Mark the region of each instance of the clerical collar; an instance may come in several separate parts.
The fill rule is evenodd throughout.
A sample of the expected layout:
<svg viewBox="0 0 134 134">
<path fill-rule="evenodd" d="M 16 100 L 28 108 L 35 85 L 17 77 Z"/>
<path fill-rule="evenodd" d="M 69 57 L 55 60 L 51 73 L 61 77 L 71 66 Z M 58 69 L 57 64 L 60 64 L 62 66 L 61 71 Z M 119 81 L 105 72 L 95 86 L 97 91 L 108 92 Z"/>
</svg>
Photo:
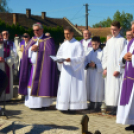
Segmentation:
<svg viewBox="0 0 134 134">
<path fill-rule="evenodd" d="M 114 37 L 113 35 L 113 38 L 117 38 L 120 37 L 120 32 L 118 35 Z"/>
<path fill-rule="evenodd" d="M 41 39 L 43 37 L 43 33 L 42 36 L 38 37 L 37 38 L 37 39 Z"/>
<path fill-rule="evenodd" d="M 71 42 L 75 40 L 75 38 L 74 38 L 73 37 L 72 39 L 67 41 Z"/>
<path fill-rule="evenodd" d="M 99 48 L 95 50 L 93 48 L 94 52 L 98 50 L 99 49 L 101 48 Z"/>
<path fill-rule="evenodd" d="M 3 39 L 4 41 L 8 41 L 8 39 Z"/>
<path fill-rule="evenodd" d="M 92 40 L 91 39 L 90 37 L 89 39 L 85 40 L 87 39 L 83 39 L 86 41 Z"/>
</svg>

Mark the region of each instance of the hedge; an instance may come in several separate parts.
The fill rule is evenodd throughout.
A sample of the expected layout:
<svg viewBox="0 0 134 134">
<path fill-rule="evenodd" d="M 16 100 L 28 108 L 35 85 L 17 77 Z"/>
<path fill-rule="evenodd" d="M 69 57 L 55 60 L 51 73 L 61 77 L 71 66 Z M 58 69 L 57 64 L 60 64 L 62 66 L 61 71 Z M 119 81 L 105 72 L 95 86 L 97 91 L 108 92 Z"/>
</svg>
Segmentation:
<svg viewBox="0 0 134 134">
<path fill-rule="evenodd" d="M 29 33 L 30 37 L 34 36 L 33 35 L 33 31 L 32 28 L 26 29 L 18 24 L 14 25 L 15 24 L 11 25 L 7 24 L 3 21 L 0 19 L 0 31 L 1 33 L 4 29 L 5 30 L 9 31 L 10 35 L 9 39 L 10 37 L 10 39 L 14 39 L 15 35 L 21 36 L 25 33 Z M 55 40 L 55 44 L 58 45 L 59 45 L 59 43 L 63 42 L 64 38 L 64 32 L 63 27 L 58 27 L 60 26 L 54 27 L 49 27 L 43 26 L 44 30 L 44 33 L 49 32 L 54 39 Z"/>
</svg>

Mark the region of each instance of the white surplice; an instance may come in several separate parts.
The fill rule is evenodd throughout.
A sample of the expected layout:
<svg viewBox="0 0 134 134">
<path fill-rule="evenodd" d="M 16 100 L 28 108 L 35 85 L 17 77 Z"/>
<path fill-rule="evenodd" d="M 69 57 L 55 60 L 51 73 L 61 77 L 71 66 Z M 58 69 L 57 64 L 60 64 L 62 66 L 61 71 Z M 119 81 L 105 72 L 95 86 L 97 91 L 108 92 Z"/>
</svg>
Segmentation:
<svg viewBox="0 0 134 134">
<path fill-rule="evenodd" d="M 52 104 L 53 100 L 52 98 L 38 97 L 31 96 L 31 87 L 28 87 L 27 91 L 28 89 L 28 94 L 25 98 L 25 106 L 29 107 L 30 108 L 37 108 L 48 107 Z M 33 77 L 35 72 L 35 67 L 37 56 L 37 52 L 35 52 L 31 51 L 31 46 L 29 49 L 28 57 L 30 58 L 33 65 L 33 67 L 32 79 L 33 81 Z M 38 45 L 38 43 L 39 42 L 37 41 L 35 45 Z M 37 39 L 39 40 L 41 37 L 42 39 L 43 34 L 40 38 Z"/>
<path fill-rule="evenodd" d="M 125 38 L 124 38 L 119 34 L 118 36 L 114 37 L 113 37 L 107 41 L 106 45 L 103 55 L 103 65 L 102 63 L 103 69 L 107 69 L 106 85 L 105 94 L 105 101 L 106 105 L 111 106 L 117 106 L 118 104 L 120 89 L 120 85 L 121 79 L 120 75 L 116 77 L 112 74 L 116 71 L 120 72 L 121 71 L 119 63 L 119 60 L 121 53 L 123 50 L 126 44 L 126 42 Z"/>
<path fill-rule="evenodd" d="M 124 124 L 134 125 L 134 84 L 132 90 L 129 101 L 130 102 L 126 105 L 120 105 L 120 101 L 119 100 L 117 114 L 116 118 L 116 122 L 122 124 L 126 125 Z M 133 42 L 129 50 L 129 51 L 131 54 L 134 50 L 134 42 Z M 134 69 L 134 54 L 132 57 L 132 65 Z M 127 53 L 127 47 L 125 47 L 124 52 L 125 53 Z M 121 65 L 124 65 L 124 63 L 120 62 Z M 129 63 L 129 61 L 127 64 L 127 68 Z M 121 91 L 120 93 L 120 98 L 121 96 Z M 121 84 L 121 88 L 122 90 L 122 86 Z"/>
<path fill-rule="evenodd" d="M 57 54 L 57 57 L 66 58 L 70 58 L 71 60 L 71 62 L 63 62 L 63 64 L 59 64 L 58 62 L 58 67 L 61 72 L 59 82 L 58 88 L 57 101 L 56 108 L 60 110 L 66 110 L 70 109 L 73 110 L 86 109 L 87 107 L 87 92 L 85 87 L 84 74 L 84 62 L 85 58 L 83 50 L 82 44 L 75 39 L 74 38 L 69 41 L 65 41 L 60 47 Z"/>
<path fill-rule="evenodd" d="M 87 55 L 88 55 L 91 50 L 93 50 L 93 48 L 88 46 L 91 41 L 91 39 L 87 39 L 86 41 L 84 38 L 82 43 L 84 50 L 84 54 Z"/>
<path fill-rule="evenodd" d="M 9 92 L 11 93 L 6 94 L 6 100 L 11 100 L 13 97 L 13 68 L 12 67 L 14 62 L 15 56 L 14 52 L 13 51 L 12 46 L 10 49 L 10 56 L 6 58 L 5 59 L 6 62 L 10 69 L 10 78 L 7 80 L 11 81 L 8 83 L 10 83 L 9 88 Z M 4 44 L 0 44 L 0 57 L 4 57 Z M 4 71 L 5 72 L 6 71 L 5 68 L 5 63 L 0 63 L 0 69 Z M 5 99 L 5 93 L 3 93 L 0 98 L 0 101 L 4 101 Z"/>
<path fill-rule="evenodd" d="M 89 67 L 87 71 L 87 89 L 89 96 L 89 101 L 94 102 L 102 102 L 104 99 L 104 80 L 102 76 L 103 69 L 102 68 L 102 51 L 103 50 L 99 49 L 95 51 L 93 50 L 91 51 L 86 58 L 87 60 L 87 64 L 91 62 L 94 62 L 96 64 L 96 68 L 91 68 Z"/>
<path fill-rule="evenodd" d="M 88 46 L 89 44 L 89 42 L 90 44 L 92 39 L 91 38 L 86 40 L 84 38 L 82 42 L 82 43 L 84 51 L 84 55 L 86 56 L 90 53 L 89 52 L 93 50 L 93 48 Z M 89 94 L 87 88 L 87 83 L 88 85 L 87 80 L 87 70 L 84 70 L 85 86 L 86 86 L 87 94 L 87 98 L 89 101 L 89 95 L 88 97 Z M 86 58 L 84 59 L 86 60 Z M 86 63 L 86 61 L 84 62 Z"/>
</svg>

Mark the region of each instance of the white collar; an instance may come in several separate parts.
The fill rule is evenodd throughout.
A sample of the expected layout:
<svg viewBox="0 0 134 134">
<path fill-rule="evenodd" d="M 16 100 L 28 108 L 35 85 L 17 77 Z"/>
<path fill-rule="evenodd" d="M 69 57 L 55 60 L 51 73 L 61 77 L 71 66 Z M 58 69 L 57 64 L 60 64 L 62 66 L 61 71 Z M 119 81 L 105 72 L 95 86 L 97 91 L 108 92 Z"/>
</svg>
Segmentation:
<svg viewBox="0 0 134 134">
<path fill-rule="evenodd" d="M 75 38 L 70 39 L 72 40 L 68 40 L 66 41 L 71 42 L 75 41 Z"/>
<path fill-rule="evenodd" d="M 83 39 L 85 42 L 86 40 L 86 42 L 91 40 L 91 38 L 87 39 L 88 40 Z"/>
<path fill-rule="evenodd" d="M 113 35 L 113 38 L 119 38 L 121 36 L 120 33 L 118 35 L 114 37 Z"/>
<path fill-rule="evenodd" d="M 40 37 L 37 37 L 37 39 L 41 39 L 43 37 L 43 33 Z"/>
</svg>

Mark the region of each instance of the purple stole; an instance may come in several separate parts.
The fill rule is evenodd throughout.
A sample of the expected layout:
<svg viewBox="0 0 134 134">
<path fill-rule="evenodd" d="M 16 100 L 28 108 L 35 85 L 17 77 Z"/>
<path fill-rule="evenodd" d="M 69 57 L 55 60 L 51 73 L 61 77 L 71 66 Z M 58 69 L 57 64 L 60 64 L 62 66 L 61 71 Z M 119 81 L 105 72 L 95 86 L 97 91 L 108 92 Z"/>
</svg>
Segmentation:
<svg viewBox="0 0 134 134">
<path fill-rule="evenodd" d="M 134 80 L 134 68 L 132 66 L 132 62 L 126 61 L 125 71 L 124 80 L 122 85 L 121 96 L 120 101 L 120 105 L 125 105 L 129 103 L 129 101 L 131 94 L 133 86 Z M 127 47 L 127 52 L 129 52 L 129 50 L 134 40 L 133 38 L 129 43 Z M 127 63 L 129 63 L 128 66 L 127 68 Z M 134 54 L 134 50 L 133 53 L 131 54 Z"/>
<path fill-rule="evenodd" d="M 91 41 L 89 44 L 88 42 L 88 47 L 92 47 Z M 83 39 L 79 42 L 81 42 L 82 45 L 84 39 Z"/>
<path fill-rule="evenodd" d="M 57 64 L 51 60 L 50 55 L 56 55 L 55 49 L 55 45 L 53 39 L 44 35 L 43 35 L 42 39 L 39 39 L 39 45 L 38 43 L 39 50 L 37 53 L 37 60 L 35 66 L 35 75 L 34 73 L 31 89 L 31 96 L 44 97 L 56 97 L 57 95 L 58 81 L 57 68 Z M 31 67 L 31 63 L 29 62 L 28 53 L 29 48 L 37 42 L 37 37 L 33 37 L 30 41 L 26 47 L 24 53 L 23 51 L 23 56 L 21 62 L 20 74 L 19 85 L 19 94 L 23 95 L 27 95 L 27 88 L 30 77 L 29 79 L 28 75 L 29 77 L 29 72 L 31 72 L 31 69 L 29 70 L 30 66 Z"/>
<path fill-rule="evenodd" d="M 10 69 L 7 63 L 5 63 L 5 71 L 8 78 L 8 84 L 6 90 L 6 94 L 9 94 L 10 92 Z M 5 42 L 4 44 L 4 58 L 11 56 L 10 55 L 10 46 L 13 47 L 13 42 L 12 41 L 8 41 L 7 48 Z"/>
<path fill-rule="evenodd" d="M 20 49 L 23 44 L 25 49 L 25 40 L 22 40 L 20 43 Z"/>
</svg>

